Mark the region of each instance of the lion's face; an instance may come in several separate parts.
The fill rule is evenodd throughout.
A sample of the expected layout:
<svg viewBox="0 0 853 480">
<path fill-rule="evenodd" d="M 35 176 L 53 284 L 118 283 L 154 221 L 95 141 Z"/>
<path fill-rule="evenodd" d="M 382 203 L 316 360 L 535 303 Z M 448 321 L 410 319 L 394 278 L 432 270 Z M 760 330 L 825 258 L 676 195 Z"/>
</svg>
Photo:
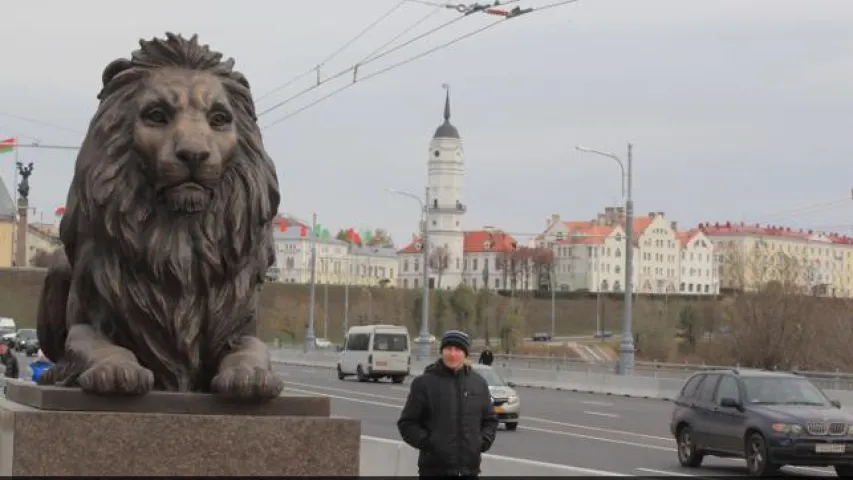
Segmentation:
<svg viewBox="0 0 853 480">
<path fill-rule="evenodd" d="M 237 152 L 238 134 L 228 96 L 219 78 L 207 73 L 175 68 L 163 68 L 151 72 L 137 101 L 134 125 L 134 145 L 159 200 L 176 213 L 197 213 L 206 209 L 228 163 Z"/>
</svg>

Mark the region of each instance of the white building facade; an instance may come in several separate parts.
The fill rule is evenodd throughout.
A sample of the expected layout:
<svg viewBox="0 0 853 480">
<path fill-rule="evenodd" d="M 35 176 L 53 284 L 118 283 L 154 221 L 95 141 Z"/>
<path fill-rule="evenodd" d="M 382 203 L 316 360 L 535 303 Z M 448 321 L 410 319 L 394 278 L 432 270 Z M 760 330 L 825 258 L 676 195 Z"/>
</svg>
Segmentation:
<svg viewBox="0 0 853 480">
<path fill-rule="evenodd" d="M 651 212 L 647 215 L 633 218 L 634 241 L 633 246 L 633 275 L 634 293 L 643 294 L 676 295 L 717 295 L 720 287 L 717 264 L 713 243 L 701 231 L 678 232 L 676 223 L 667 221 L 663 212 Z M 608 208 L 593 221 L 563 221 L 555 214 L 547 222 L 545 231 L 535 239 L 538 246 L 552 249 L 554 253 L 556 284 L 557 291 L 622 292 L 625 287 L 625 251 L 624 210 L 620 208 Z"/>
</svg>

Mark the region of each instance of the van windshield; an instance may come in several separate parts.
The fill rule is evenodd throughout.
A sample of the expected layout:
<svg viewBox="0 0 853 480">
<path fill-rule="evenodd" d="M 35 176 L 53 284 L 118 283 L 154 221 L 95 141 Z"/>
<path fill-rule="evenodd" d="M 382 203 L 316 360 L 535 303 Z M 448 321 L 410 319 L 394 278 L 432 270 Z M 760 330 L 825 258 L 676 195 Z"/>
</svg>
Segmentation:
<svg viewBox="0 0 853 480">
<path fill-rule="evenodd" d="M 408 350 L 408 339 L 407 335 L 403 334 L 379 333 L 374 334 L 374 342 L 373 349 L 377 351 L 404 352 Z"/>
</svg>

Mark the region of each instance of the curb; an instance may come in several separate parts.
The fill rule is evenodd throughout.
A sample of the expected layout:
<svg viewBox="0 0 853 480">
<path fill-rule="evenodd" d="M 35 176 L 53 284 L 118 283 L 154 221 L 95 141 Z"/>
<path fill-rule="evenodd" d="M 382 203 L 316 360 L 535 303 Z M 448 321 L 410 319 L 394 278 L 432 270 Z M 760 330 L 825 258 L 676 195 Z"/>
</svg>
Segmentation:
<svg viewBox="0 0 853 480">
<path fill-rule="evenodd" d="M 651 396 L 597 391 L 585 389 L 571 388 L 526 382 L 522 383 L 516 382 L 516 387 L 544 389 L 577 393 L 584 393 L 594 395 L 623 397 L 624 398 L 631 398 L 655 400 L 660 400 L 668 402 L 674 401 L 672 398 L 666 397 Z M 323 369 L 334 370 L 336 367 L 332 365 L 325 365 L 296 360 L 272 360 L 272 363 L 284 365 L 288 365 L 310 367 Z M 417 373 L 410 376 L 417 377 Z"/>
</svg>

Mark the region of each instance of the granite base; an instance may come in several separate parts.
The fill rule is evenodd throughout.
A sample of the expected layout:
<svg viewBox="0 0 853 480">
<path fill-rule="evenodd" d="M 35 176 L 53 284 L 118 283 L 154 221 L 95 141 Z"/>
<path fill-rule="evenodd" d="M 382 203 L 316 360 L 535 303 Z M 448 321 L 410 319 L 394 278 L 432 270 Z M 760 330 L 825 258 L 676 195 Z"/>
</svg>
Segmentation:
<svg viewBox="0 0 853 480">
<path fill-rule="evenodd" d="M 283 396 L 263 404 L 228 402 L 214 395 L 165 392 L 153 392 L 143 397 L 94 397 L 78 389 L 38 386 L 29 382 L 8 381 L 6 398 L 0 398 L 0 476 L 78 476 L 359 476 L 360 424 L 359 420 L 329 417 L 329 398 Z"/>
</svg>

